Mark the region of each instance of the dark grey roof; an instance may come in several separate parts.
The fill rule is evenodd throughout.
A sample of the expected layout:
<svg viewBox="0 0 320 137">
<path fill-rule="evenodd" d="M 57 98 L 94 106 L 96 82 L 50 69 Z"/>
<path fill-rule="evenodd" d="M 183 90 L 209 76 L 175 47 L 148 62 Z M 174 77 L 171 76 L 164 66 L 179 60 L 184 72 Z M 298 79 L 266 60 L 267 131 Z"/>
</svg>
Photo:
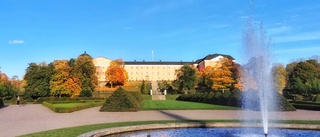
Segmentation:
<svg viewBox="0 0 320 137">
<path fill-rule="evenodd" d="M 202 59 L 197 60 L 198 64 L 199 63 L 204 60 L 210 60 L 219 56 L 222 56 L 227 58 L 231 60 L 235 60 L 232 56 L 228 55 L 220 54 L 210 54 L 208 55 Z"/>
<path fill-rule="evenodd" d="M 169 61 L 157 61 L 159 62 L 151 61 L 125 61 L 125 65 L 182 65 L 189 64 L 191 65 L 195 63 L 193 62 L 184 62 L 182 61 L 178 62 L 180 61 L 176 62 L 178 61 L 173 62 Z"/>
</svg>

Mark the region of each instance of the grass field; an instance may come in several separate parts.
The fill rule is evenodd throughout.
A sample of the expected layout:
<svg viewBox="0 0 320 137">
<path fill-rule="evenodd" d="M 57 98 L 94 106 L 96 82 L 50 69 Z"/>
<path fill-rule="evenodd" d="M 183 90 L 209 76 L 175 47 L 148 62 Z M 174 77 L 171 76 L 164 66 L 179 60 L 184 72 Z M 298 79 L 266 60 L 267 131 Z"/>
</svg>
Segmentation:
<svg viewBox="0 0 320 137">
<path fill-rule="evenodd" d="M 109 123 L 99 124 L 89 125 L 74 127 L 58 129 L 46 131 L 35 133 L 20 136 L 23 137 L 59 137 L 63 136 L 68 137 L 76 137 L 84 133 L 96 130 L 102 129 L 115 127 L 130 126 L 148 124 L 157 124 L 174 123 L 178 123 L 193 122 L 195 121 L 179 120 L 164 120 L 160 121 L 145 121 L 129 122 Z M 279 121 L 271 121 L 271 123 L 275 123 L 294 124 L 312 124 L 319 125 L 320 121 L 313 121 L 293 120 L 283 120 Z M 202 123 L 213 122 L 242 122 L 238 120 L 204 120 L 200 121 L 197 121 Z M 260 121 L 251 121 L 254 122 L 262 122 Z"/>
<path fill-rule="evenodd" d="M 172 100 L 145 100 L 144 104 L 142 105 L 141 110 L 238 110 L 239 108 L 227 106 L 217 105 L 208 104 L 191 102 L 180 101 Z"/>
</svg>

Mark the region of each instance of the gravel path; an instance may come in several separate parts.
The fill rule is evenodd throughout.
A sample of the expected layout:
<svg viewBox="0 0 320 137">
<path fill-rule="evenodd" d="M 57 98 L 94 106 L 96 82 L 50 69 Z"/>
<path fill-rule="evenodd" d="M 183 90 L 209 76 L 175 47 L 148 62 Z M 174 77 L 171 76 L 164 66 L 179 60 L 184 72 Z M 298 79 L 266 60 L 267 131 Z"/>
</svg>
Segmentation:
<svg viewBox="0 0 320 137">
<path fill-rule="evenodd" d="M 99 112 L 100 107 L 91 108 L 71 113 L 55 113 L 40 104 L 36 104 L 32 105 L 27 105 L 19 106 L 11 105 L 0 109 L 0 137 L 7 137 L 20 135 L 53 129 L 76 126 L 93 124 L 118 122 L 129 121 L 137 121 L 160 120 L 165 120 L 186 119 L 190 120 L 213 119 L 260 119 L 260 113 L 255 111 L 227 110 L 176 110 L 154 111 L 123 112 Z M 300 110 L 293 112 L 270 112 L 269 114 L 271 119 L 294 120 L 320 120 L 320 111 L 315 111 Z"/>
</svg>

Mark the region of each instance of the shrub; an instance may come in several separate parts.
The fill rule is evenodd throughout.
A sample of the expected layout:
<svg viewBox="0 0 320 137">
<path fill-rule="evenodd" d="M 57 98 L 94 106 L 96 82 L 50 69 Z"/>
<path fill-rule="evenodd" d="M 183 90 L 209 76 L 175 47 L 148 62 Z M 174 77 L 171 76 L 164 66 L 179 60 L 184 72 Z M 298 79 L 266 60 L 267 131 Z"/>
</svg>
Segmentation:
<svg viewBox="0 0 320 137">
<path fill-rule="evenodd" d="M 100 111 L 119 112 L 134 111 L 138 111 L 140 108 L 143 102 L 143 97 L 139 94 L 132 92 L 128 92 L 120 87 L 115 91 L 114 91 L 112 95 L 108 98 L 100 109 Z"/>
<path fill-rule="evenodd" d="M 228 106 L 241 107 L 242 103 L 241 98 L 242 100 L 242 92 L 239 90 L 235 90 L 231 95 L 229 98 L 228 105 Z"/>
<path fill-rule="evenodd" d="M 320 94 L 317 94 L 313 100 L 313 102 L 318 103 L 320 103 Z"/>
<path fill-rule="evenodd" d="M 90 88 L 87 88 L 83 89 L 80 93 L 80 97 L 92 97 L 92 90 Z"/>
<path fill-rule="evenodd" d="M 296 111 L 296 108 L 291 104 L 287 101 L 287 99 L 278 92 L 275 92 L 275 104 L 277 104 L 274 109 L 274 111 Z"/>
<path fill-rule="evenodd" d="M 204 103 L 213 104 L 213 101 L 211 100 L 215 100 L 213 98 L 215 94 L 213 93 L 209 93 L 206 98 L 204 102 Z"/>
<path fill-rule="evenodd" d="M 0 98 L 0 108 L 4 107 L 4 103 L 2 98 Z"/>
<path fill-rule="evenodd" d="M 228 105 L 228 101 L 230 96 L 231 96 L 231 92 L 230 91 L 226 91 L 220 96 L 219 100 L 219 104 L 226 105 Z"/>
<path fill-rule="evenodd" d="M 219 104 L 220 102 L 220 96 L 223 94 L 220 92 L 215 92 L 214 96 L 213 97 L 212 99 L 211 97 L 212 104 Z"/>
<path fill-rule="evenodd" d="M 269 104 L 270 106 L 268 106 L 270 112 L 271 111 L 295 111 L 296 109 L 287 101 L 285 97 L 283 97 L 280 93 L 276 92 L 274 92 L 274 102 L 273 102 L 275 105 L 272 109 L 271 105 Z M 241 106 L 244 108 L 254 110 L 260 110 L 260 102 L 258 96 L 258 92 L 251 90 L 250 90 L 243 93 L 243 99 L 246 99 L 246 103 L 243 105 L 248 105 L 246 106 Z"/>
</svg>

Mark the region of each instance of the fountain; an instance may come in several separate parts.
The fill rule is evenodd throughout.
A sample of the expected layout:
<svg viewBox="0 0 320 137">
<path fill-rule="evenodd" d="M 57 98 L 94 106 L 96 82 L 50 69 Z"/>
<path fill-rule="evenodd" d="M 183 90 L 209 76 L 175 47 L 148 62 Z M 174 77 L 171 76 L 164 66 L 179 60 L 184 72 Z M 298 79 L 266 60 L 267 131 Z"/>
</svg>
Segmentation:
<svg viewBox="0 0 320 137">
<path fill-rule="evenodd" d="M 266 40 L 265 32 L 264 32 L 262 24 L 257 28 L 255 23 L 254 10 L 254 6 L 253 1 L 250 1 L 251 16 L 247 21 L 246 28 L 243 34 L 243 41 L 244 51 L 245 55 L 243 56 L 249 61 L 244 67 L 244 91 L 253 90 L 258 92 L 258 99 L 260 103 L 260 109 L 262 116 L 263 127 L 265 136 L 267 136 L 268 132 L 268 109 L 272 109 L 273 105 L 270 103 L 273 103 L 274 91 L 273 81 L 271 73 L 271 63 L 270 40 Z M 247 108 L 253 108 L 249 105 L 257 105 L 251 102 L 251 97 L 244 97 L 244 106 Z M 245 118 L 248 114 L 244 114 Z"/>
</svg>

